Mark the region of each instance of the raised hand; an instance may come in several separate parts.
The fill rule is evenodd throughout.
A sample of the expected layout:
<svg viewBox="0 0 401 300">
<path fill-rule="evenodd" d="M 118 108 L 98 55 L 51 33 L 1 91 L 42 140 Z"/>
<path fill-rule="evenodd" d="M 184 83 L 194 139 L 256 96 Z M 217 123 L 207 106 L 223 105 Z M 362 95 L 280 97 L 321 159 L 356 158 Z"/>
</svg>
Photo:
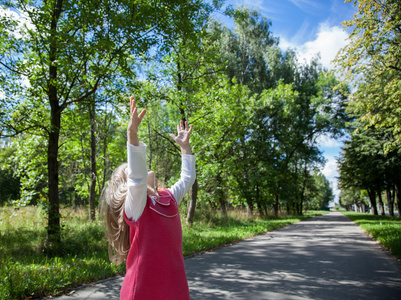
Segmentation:
<svg viewBox="0 0 401 300">
<path fill-rule="evenodd" d="M 189 144 L 190 135 L 192 131 L 193 127 L 191 124 L 189 128 L 187 120 L 184 127 L 184 122 L 181 120 L 179 124 L 177 126 L 177 136 L 173 134 L 170 135 L 174 140 L 181 148 L 182 155 L 183 154 L 191 154 L 191 148 Z"/>
<path fill-rule="evenodd" d="M 138 110 L 136 106 L 136 102 L 134 99 L 134 97 L 130 97 L 130 118 L 127 130 L 127 134 L 128 142 L 129 143 L 135 146 L 139 146 L 139 140 L 137 135 L 139 127 L 140 123 L 141 124 L 142 120 L 146 113 L 146 109 L 142 110 L 138 115 Z"/>
</svg>

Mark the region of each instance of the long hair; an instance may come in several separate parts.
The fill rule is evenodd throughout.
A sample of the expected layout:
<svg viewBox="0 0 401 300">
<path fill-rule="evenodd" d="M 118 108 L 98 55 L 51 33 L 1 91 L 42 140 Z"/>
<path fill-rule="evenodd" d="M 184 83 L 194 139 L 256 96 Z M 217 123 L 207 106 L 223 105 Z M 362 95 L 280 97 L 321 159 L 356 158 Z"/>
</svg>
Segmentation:
<svg viewBox="0 0 401 300">
<path fill-rule="evenodd" d="M 122 263 L 126 257 L 130 248 L 129 233 L 129 227 L 124 218 L 124 213 L 125 201 L 128 189 L 127 184 L 127 176 L 125 172 L 127 165 L 126 163 L 119 166 L 113 173 L 105 188 L 103 189 L 101 197 L 101 214 L 103 221 L 104 228 L 108 242 L 108 252 L 110 261 L 118 265 Z"/>
<path fill-rule="evenodd" d="M 127 257 L 130 247 L 130 242 L 129 227 L 125 220 L 124 215 L 125 203 L 128 191 L 126 170 L 127 168 L 127 163 L 124 163 L 117 168 L 113 173 L 105 188 L 103 189 L 100 201 L 101 205 L 100 209 L 103 227 L 108 241 L 108 252 L 110 261 L 118 265 L 122 263 Z M 156 178 L 156 192 L 164 189 L 163 184 Z M 147 191 L 148 195 L 155 193 L 155 190 L 148 186 Z"/>
</svg>

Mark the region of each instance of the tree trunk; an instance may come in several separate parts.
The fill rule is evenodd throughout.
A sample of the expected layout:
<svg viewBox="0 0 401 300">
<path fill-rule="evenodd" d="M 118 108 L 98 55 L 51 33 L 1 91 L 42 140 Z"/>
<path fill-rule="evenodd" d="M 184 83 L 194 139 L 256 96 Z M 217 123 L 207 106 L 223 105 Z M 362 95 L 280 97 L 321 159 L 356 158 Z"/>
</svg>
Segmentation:
<svg viewBox="0 0 401 300">
<path fill-rule="evenodd" d="M 378 215 L 378 213 L 376 200 L 375 196 L 376 198 L 375 191 L 373 189 L 369 188 L 368 189 L 368 193 L 371 205 L 372 210 L 373 208 L 372 214 L 374 215 Z"/>
<path fill-rule="evenodd" d="M 389 214 L 390 216 L 394 216 L 394 185 L 393 188 L 393 193 L 392 193 L 390 185 L 387 185 L 386 190 L 387 200 L 388 204 Z"/>
<path fill-rule="evenodd" d="M 247 214 L 249 218 L 252 218 L 253 216 L 254 203 L 250 192 L 251 190 L 251 185 L 249 177 L 249 163 L 247 160 L 247 147 L 245 143 L 246 137 L 242 134 L 240 138 L 241 144 L 241 153 L 242 151 L 241 160 L 241 165 L 243 166 L 242 177 L 242 182 L 238 185 L 242 188 L 243 194 L 245 190 L 245 196 L 247 208 Z"/>
<path fill-rule="evenodd" d="M 48 185 L 49 189 L 48 193 L 49 199 L 48 218 L 47 237 L 47 241 L 51 246 L 60 243 L 61 239 L 60 214 L 59 207 L 59 177 L 58 152 L 59 146 L 58 148 L 60 130 L 61 116 L 58 104 L 57 95 L 57 90 L 55 96 L 53 88 L 49 93 L 51 105 L 51 129 L 49 134 L 48 149 Z"/>
<path fill-rule="evenodd" d="M 76 191 L 74 188 L 74 210 L 77 211 L 78 209 L 79 203 L 79 199 Z"/>
<path fill-rule="evenodd" d="M 303 213 L 303 205 L 305 196 L 304 195 L 305 193 L 306 179 L 304 179 L 302 185 L 301 193 L 300 196 L 300 200 L 297 207 L 297 213 L 298 215 L 302 215 Z"/>
<path fill-rule="evenodd" d="M 216 204 L 215 206 L 215 202 L 214 204 L 209 198 L 208 201 L 208 202 L 212 211 L 216 211 L 217 209 Z"/>
<path fill-rule="evenodd" d="M 260 218 L 263 218 L 264 216 L 264 212 L 263 207 L 261 203 L 260 194 L 259 185 L 257 185 L 256 188 L 256 202 Z"/>
<path fill-rule="evenodd" d="M 153 157 L 152 152 L 153 154 L 152 147 L 151 130 L 151 126 L 149 121 L 148 124 L 148 147 L 149 151 L 148 162 L 148 167 L 151 171 L 152 169 L 152 161 Z"/>
<path fill-rule="evenodd" d="M 198 188 L 198 183 L 197 179 L 196 179 L 192 187 L 191 194 L 191 198 L 188 204 L 188 209 L 186 223 L 191 226 L 193 223 L 196 205 L 197 200 Z"/>
<path fill-rule="evenodd" d="M 223 180 L 220 173 L 216 176 L 216 180 L 217 188 L 216 186 L 217 192 L 217 196 L 220 207 L 221 214 L 225 216 L 226 215 L 227 215 L 226 201 L 222 183 L 223 183 Z"/>
<path fill-rule="evenodd" d="M 47 242 L 51 248 L 60 244 L 61 240 L 60 214 L 59 207 L 59 169 L 58 160 L 59 140 L 61 120 L 61 108 L 58 101 L 57 78 L 58 71 L 56 66 L 58 45 L 57 40 L 57 25 L 61 14 L 63 1 L 62 0 L 58 0 L 55 5 L 50 26 L 52 33 L 50 37 L 49 56 L 49 84 L 47 93 L 49 101 L 51 114 L 49 138 L 48 143 L 48 185 L 49 189 L 48 193 L 49 201 L 48 215 Z"/>
<path fill-rule="evenodd" d="M 368 207 L 364 202 L 363 204 L 363 212 L 366 213 L 368 212 Z"/>
<path fill-rule="evenodd" d="M 107 153 L 107 149 L 108 145 L 107 136 L 108 136 L 109 128 L 107 125 L 107 115 L 109 114 L 105 114 L 103 128 L 107 128 L 107 130 L 102 132 L 103 136 L 103 171 L 101 185 L 99 188 L 99 191 L 102 192 L 104 188 L 106 183 L 107 171 L 109 167 L 108 165 L 109 157 Z"/>
<path fill-rule="evenodd" d="M 250 204 L 248 201 L 247 206 L 247 216 L 250 218 L 254 217 L 253 216 L 253 205 L 252 201 Z"/>
<path fill-rule="evenodd" d="M 261 201 L 256 201 L 259 214 L 260 218 L 263 218 L 264 216 L 264 211 L 263 207 L 260 202 Z"/>
<path fill-rule="evenodd" d="M 303 215 L 303 207 L 305 196 L 306 185 L 307 179 L 307 163 L 305 160 L 304 173 L 304 177 L 303 179 L 301 193 L 300 198 L 299 209 L 298 213 L 299 215 Z"/>
<path fill-rule="evenodd" d="M 99 191 L 102 192 L 106 184 L 107 171 L 109 167 L 108 164 L 107 144 L 107 137 L 104 137 L 103 142 L 104 143 L 103 146 L 103 177 L 101 183 L 101 187 L 100 185 Z"/>
<path fill-rule="evenodd" d="M 277 192 L 275 195 L 274 211 L 275 218 L 276 217 L 278 217 L 279 203 L 279 195 Z"/>
<path fill-rule="evenodd" d="M 401 218 L 401 183 L 399 179 L 397 177 L 395 180 L 395 186 L 396 198 L 398 209 L 398 217 Z"/>
<path fill-rule="evenodd" d="M 224 192 L 222 191 L 219 192 L 219 198 L 218 196 L 220 206 L 220 210 L 221 214 L 225 216 L 226 214 L 227 216 L 226 200 L 225 202 Z"/>
<path fill-rule="evenodd" d="M 385 211 L 384 204 L 382 200 L 382 197 L 380 189 L 378 192 L 379 204 L 381 212 L 381 215 L 385 215 Z"/>
<path fill-rule="evenodd" d="M 96 217 L 95 201 L 96 195 L 97 170 L 96 161 L 96 124 L 95 99 L 91 99 L 89 104 L 90 122 L 90 153 L 91 169 L 89 199 L 90 221 L 95 221 Z"/>
</svg>

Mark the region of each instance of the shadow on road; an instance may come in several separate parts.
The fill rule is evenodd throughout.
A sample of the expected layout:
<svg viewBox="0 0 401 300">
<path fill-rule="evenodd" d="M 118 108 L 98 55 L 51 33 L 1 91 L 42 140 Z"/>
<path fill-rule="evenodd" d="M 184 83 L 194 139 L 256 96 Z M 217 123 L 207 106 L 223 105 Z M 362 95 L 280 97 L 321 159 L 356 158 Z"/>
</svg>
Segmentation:
<svg viewBox="0 0 401 300">
<path fill-rule="evenodd" d="M 264 235 L 258 236 L 219 250 L 190 258 L 185 260 L 191 300 L 224 299 L 247 299 L 251 300 L 266 299 L 298 299 L 353 299 L 401 299 L 401 274 L 390 257 L 382 252 L 380 246 L 365 234 L 362 230 L 346 217 L 336 212 L 307 220 Z M 91 299 L 106 300 L 119 299 L 119 293 L 123 278 L 119 277 L 98 283 L 91 286 L 80 289 L 75 293 L 57 299 L 61 300 Z M 158 285 L 156 279 L 153 285 Z"/>
<path fill-rule="evenodd" d="M 385 254 L 381 253 L 380 247 L 368 237 L 351 221 L 339 213 L 331 214 L 314 218 L 265 235 L 254 238 L 224 249 L 186 260 L 187 274 L 190 287 L 192 300 L 203 299 L 401 299 L 401 275 Z"/>
</svg>

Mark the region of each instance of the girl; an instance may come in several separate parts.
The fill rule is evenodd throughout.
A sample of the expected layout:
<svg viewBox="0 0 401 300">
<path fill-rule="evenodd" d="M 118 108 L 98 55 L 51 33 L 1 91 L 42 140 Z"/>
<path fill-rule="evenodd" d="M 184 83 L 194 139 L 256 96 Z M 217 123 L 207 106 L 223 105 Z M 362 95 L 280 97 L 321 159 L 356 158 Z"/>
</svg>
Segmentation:
<svg viewBox="0 0 401 300">
<path fill-rule="evenodd" d="M 125 259 L 127 272 L 120 293 L 120 299 L 151 300 L 166 299 L 189 300 L 189 293 L 182 251 L 182 232 L 180 218 L 178 211 L 178 205 L 189 190 L 195 180 L 195 158 L 192 154 L 189 139 L 192 129 L 192 124 L 188 129 L 188 124 L 181 121 L 177 128 L 177 136 L 171 135 L 180 147 L 182 155 L 181 179 L 169 189 L 165 189 L 160 185 L 156 186 L 156 179 L 154 173 L 146 168 L 146 145 L 140 142 L 138 138 L 138 129 L 143 118 L 146 113 L 146 109 L 138 114 L 135 101 L 131 96 L 130 101 L 130 119 L 127 131 L 127 155 L 128 163 L 122 165 L 115 170 L 103 194 L 103 210 L 108 232 L 109 256 L 112 262 L 119 264 Z"/>
</svg>

